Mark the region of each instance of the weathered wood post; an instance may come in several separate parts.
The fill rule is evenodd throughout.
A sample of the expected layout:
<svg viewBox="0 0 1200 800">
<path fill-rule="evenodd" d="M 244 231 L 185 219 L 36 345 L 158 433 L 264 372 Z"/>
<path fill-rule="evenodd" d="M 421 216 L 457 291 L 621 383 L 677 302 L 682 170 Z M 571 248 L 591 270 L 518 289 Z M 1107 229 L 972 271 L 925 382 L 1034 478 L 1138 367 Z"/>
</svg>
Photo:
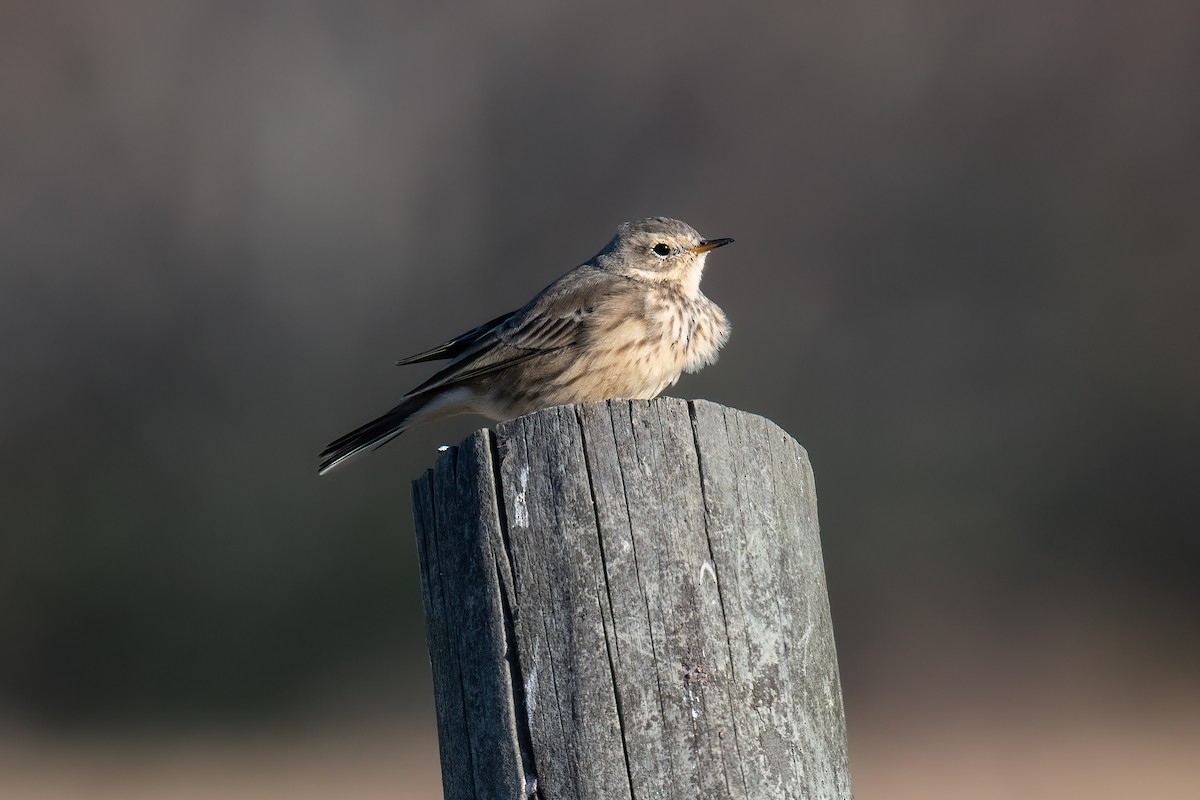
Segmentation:
<svg viewBox="0 0 1200 800">
<path fill-rule="evenodd" d="M 701 401 L 664 399 L 551 408 L 471 435 L 414 484 L 414 507 L 435 688 L 444 790 L 450 800 L 523 797 L 536 791 L 545 800 L 606 800 L 847 798 L 851 795 L 841 692 L 822 561 L 812 474 L 805 450 L 774 424 L 760 417 Z"/>
</svg>

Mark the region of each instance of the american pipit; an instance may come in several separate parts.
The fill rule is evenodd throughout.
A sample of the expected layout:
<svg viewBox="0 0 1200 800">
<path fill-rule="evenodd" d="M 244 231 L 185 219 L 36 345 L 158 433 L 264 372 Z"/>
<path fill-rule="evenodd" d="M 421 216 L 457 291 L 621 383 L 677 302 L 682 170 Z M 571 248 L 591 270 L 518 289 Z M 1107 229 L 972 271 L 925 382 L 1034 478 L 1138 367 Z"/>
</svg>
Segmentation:
<svg viewBox="0 0 1200 800">
<path fill-rule="evenodd" d="M 677 381 L 683 371 L 694 372 L 715 361 L 731 330 L 725 314 L 700 291 L 699 286 L 708 251 L 732 242 L 729 238 L 704 240 L 692 227 L 678 220 L 659 217 L 621 224 L 613 238 L 598 254 L 549 285 L 522 308 L 496 318 L 433 349 L 395 362 L 399 365 L 451 358 L 450 364 L 404 396 L 393 410 L 330 443 L 321 454 L 320 475 L 365 450 L 377 448 L 414 425 L 455 414 L 478 413 L 496 419 L 507 419 L 550 406 L 618 398 L 651 400 Z"/>
</svg>

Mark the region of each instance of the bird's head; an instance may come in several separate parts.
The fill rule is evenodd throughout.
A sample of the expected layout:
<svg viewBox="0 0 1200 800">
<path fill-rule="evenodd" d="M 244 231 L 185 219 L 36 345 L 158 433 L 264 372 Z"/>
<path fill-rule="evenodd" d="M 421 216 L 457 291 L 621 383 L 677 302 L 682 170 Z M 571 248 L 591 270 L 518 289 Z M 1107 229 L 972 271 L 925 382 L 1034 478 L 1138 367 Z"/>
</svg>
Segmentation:
<svg viewBox="0 0 1200 800">
<path fill-rule="evenodd" d="M 664 217 L 654 217 L 622 224 L 606 247 L 590 262 L 596 267 L 637 279 L 658 282 L 678 282 L 684 291 L 690 293 L 697 291 L 708 251 L 733 242 L 731 238 L 705 239 L 691 226 L 681 221 Z"/>
</svg>

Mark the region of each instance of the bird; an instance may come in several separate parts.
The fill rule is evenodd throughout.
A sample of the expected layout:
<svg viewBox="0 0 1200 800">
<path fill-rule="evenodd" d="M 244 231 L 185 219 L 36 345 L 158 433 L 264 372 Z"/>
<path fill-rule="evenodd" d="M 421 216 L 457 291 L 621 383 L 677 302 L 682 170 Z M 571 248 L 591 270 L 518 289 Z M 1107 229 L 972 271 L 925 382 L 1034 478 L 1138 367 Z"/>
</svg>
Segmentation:
<svg viewBox="0 0 1200 800">
<path fill-rule="evenodd" d="M 521 308 L 492 319 L 434 348 L 397 361 L 398 366 L 448 359 L 450 363 L 408 393 L 390 411 L 329 443 L 319 457 L 318 474 L 324 474 L 360 454 L 378 448 L 414 426 L 456 414 L 475 413 L 500 421 L 552 406 L 615 399 L 652 399 L 677 382 L 683 372 L 695 372 L 715 361 L 731 330 L 726 314 L 699 290 L 707 254 L 734 241 L 730 238 L 704 239 L 690 224 L 663 216 L 622 223 L 612 238 L 596 255 L 551 283 Z"/>
</svg>

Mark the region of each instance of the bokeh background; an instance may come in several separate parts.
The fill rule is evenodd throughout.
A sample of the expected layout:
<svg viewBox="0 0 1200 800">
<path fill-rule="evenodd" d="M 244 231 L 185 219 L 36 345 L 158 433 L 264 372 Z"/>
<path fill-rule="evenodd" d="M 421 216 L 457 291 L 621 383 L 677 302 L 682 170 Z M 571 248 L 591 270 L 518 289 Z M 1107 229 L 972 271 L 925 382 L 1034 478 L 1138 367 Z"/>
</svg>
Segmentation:
<svg viewBox="0 0 1200 800">
<path fill-rule="evenodd" d="M 764 414 L 807 446 L 815 467 L 858 798 L 1184 796 L 1200 786 L 1200 469 L 1200 5 L 1182 2 L 858 0 L 842 3 L 276 2 L 11 2 L 0 3 L 0 790 L 3 798 L 435 797 L 440 780 L 407 483 L 484 420 L 461 418 L 414 431 L 353 468 L 317 480 L 315 455 L 326 441 L 382 411 L 430 370 L 389 365 L 511 308 L 598 249 L 625 218 L 672 215 L 738 243 L 710 258 L 704 289 L 730 313 L 735 332 L 720 362 L 673 390 Z"/>
</svg>

